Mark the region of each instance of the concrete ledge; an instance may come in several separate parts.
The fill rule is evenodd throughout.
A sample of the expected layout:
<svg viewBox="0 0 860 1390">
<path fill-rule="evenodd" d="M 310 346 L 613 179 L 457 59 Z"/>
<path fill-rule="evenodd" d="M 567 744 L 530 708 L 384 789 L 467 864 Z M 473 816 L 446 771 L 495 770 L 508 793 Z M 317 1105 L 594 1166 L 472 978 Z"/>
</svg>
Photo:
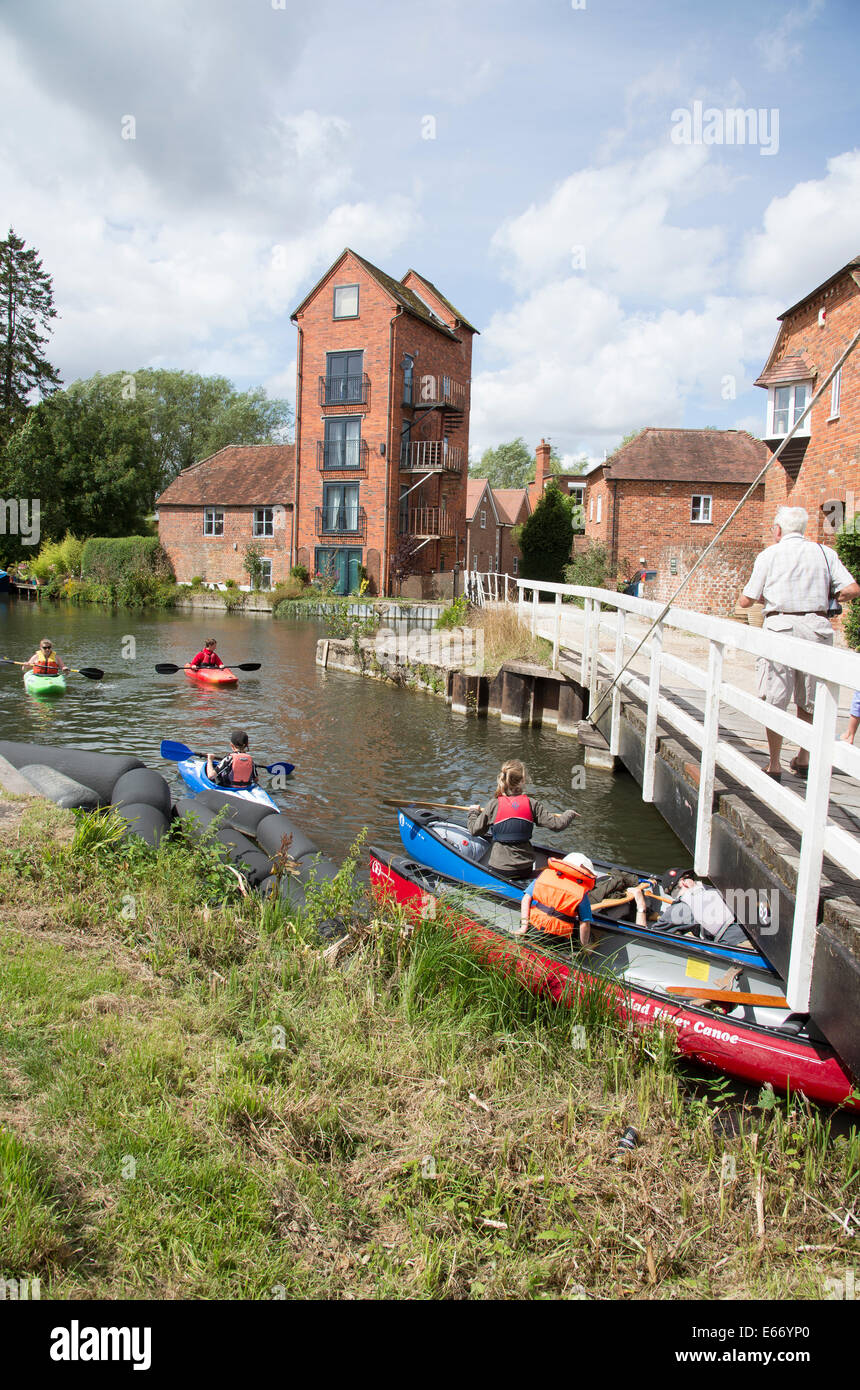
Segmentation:
<svg viewBox="0 0 860 1390">
<path fill-rule="evenodd" d="M 11 796 L 35 798 L 39 798 L 40 794 L 28 780 L 4 757 L 0 754 L 0 792 L 4 792 Z"/>
</svg>

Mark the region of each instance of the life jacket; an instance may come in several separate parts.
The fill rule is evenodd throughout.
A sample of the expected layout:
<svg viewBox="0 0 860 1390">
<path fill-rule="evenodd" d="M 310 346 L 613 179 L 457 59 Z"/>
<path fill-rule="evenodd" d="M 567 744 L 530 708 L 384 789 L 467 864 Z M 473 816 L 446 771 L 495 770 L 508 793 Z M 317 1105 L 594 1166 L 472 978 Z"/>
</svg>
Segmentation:
<svg viewBox="0 0 860 1390">
<path fill-rule="evenodd" d="M 494 820 L 491 829 L 492 840 L 504 844 L 530 842 L 534 821 L 534 817 L 528 795 L 518 795 L 513 797 L 499 796 Z"/>
<path fill-rule="evenodd" d="M 254 780 L 254 761 L 249 753 L 231 753 L 231 784 L 238 786 L 248 785 Z"/>
<path fill-rule="evenodd" d="M 581 869 L 557 859 L 550 859 L 547 867 L 541 872 L 534 885 L 529 920 L 530 926 L 548 934 L 566 937 L 570 936 L 579 922 L 579 906 L 586 894 L 594 885 L 594 878 Z"/>
<path fill-rule="evenodd" d="M 47 656 L 40 650 L 34 655 L 32 668 L 35 674 L 43 676 L 50 676 L 59 674 L 59 665 L 52 651 Z"/>
<path fill-rule="evenodd" d="M 202 666 L 216 666 L 216 653 L 208 649 L 204 648 L 199 654 L 198 660 L 198 664 Z"/>
</svg>

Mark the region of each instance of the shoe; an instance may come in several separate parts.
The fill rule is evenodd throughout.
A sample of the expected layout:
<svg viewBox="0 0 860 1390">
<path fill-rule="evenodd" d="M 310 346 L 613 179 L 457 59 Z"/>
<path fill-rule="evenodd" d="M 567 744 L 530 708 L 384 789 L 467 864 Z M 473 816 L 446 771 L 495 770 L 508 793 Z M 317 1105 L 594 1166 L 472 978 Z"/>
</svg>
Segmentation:
<svg viewBox="0 0 860 1390">
<path fill-rule="evenodd" d="M 776 773 L 772 772 L 771 773 L 768 769 L 764 769 L 766 775 L 776 782 L 778 783 L 781 782 L 781 771 Z"/>
<path fill-rule="evenodd" d="M 796 757 L 790 761 L 789 766 L 792 772 L 797 776 L 806 781 L 808 777 L 808 765 L 799 765 Z"/>
</svg>

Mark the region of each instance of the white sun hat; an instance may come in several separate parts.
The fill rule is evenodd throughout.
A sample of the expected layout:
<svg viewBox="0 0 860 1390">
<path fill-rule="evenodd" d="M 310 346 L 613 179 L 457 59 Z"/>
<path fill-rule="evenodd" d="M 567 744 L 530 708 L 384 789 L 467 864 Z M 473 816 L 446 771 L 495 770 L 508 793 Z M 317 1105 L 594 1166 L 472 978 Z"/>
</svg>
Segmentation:
<svg viewBox="0 0 860 1390">
<path fill-rule="evenodd" d="M 597 875 L 592 862 L 586 855 L 576 852 L 572 852 L 564 857 L 563 862 L 579 869 L 596 879 Z"/>
</svg>

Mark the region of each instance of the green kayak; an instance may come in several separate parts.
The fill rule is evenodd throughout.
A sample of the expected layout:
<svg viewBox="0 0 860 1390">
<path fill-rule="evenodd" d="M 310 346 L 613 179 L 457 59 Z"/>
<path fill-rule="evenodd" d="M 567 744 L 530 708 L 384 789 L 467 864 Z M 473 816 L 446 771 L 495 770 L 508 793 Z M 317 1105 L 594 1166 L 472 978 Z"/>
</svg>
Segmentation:
<svg viewBox="0 0 860 1390">
<path fill-rule="evenodd" d="M 53 676 L 38 675 L 29 670 L 24 673 L 24 686 L 28 693 L 35 695 L 60 695 L 66 692 L 66 679 L 63 673 Z"/>
</svg>

